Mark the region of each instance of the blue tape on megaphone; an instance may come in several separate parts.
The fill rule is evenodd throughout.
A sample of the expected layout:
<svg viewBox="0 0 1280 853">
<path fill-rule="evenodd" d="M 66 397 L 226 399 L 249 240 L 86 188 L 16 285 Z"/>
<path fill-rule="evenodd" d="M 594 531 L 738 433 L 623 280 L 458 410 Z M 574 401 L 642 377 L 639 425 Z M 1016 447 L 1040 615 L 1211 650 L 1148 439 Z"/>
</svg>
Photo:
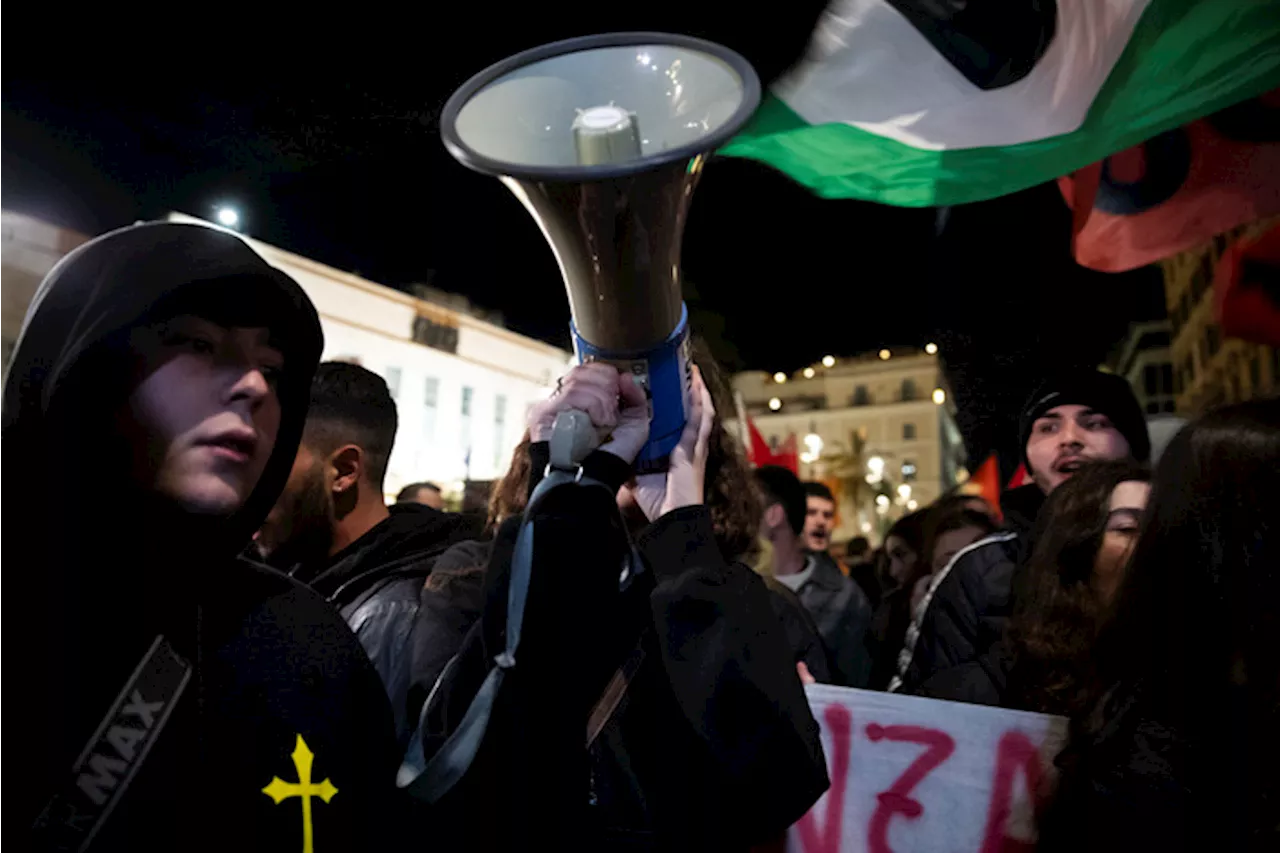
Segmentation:
<svg viewBox="0 0 1280 853">
<path fill-rule="evenodd" d="M 665 470 L 667 458 L 678 443 L 686 421 L 692 373 L 689 338 L 687 307 L 682 306 L 681 318 L 676 328 L 665 340 L 646 351 L 619 351 L 599 347 L 584 339 L 571 322 L 571 330 L 578 362 L 601 361 L 615 365 L 620 371 L 628 372 L 645 391 L 650 401 L 650 437 L 635 462 L 637 473 Z"/>
</svg>

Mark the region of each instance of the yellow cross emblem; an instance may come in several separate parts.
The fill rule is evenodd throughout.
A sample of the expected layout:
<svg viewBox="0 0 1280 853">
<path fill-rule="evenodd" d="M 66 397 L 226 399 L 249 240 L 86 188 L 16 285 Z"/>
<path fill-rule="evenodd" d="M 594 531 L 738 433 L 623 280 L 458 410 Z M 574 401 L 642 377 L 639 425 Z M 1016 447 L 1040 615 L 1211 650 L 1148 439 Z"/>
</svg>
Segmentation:
<svg viewBox="0 0 1280 853">
<path fill-rule="evenodd" d="M 273 799 L 277 805 L 290 797 L 300 797 L 302 806 L 303 826 L 303 853 L 314 853 L 314 847 L 311 802 L 313 796 L 319 797 L 327 804 L 339 791 L 327 778 L 316 784 L 311 783 L 311 774 L 314 755 L 299 733 L 295 748 L 291 756 L 298 775 L 298 783 L 289 783 L 275 776 L 262 792 Z"/>
</svg>

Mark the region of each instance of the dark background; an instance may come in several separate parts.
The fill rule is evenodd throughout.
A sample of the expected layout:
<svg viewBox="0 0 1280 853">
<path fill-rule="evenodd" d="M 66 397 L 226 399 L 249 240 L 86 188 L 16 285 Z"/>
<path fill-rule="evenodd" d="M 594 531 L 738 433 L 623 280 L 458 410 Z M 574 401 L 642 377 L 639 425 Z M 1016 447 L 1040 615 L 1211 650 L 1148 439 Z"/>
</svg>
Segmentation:
<svg viewBox="0 0 1280 853">
<path fill-rule="evenodd" d="M 337 13 L 310 6 L 278 12 L 262 6 L 189 6 L 150 16 L 114 9 L 6 8 L 3 60 L 3 206 L 90 233 L 178 210 L 211 219 L 218 204 L 235 205 L 252 236 L 394 287 L 426 281 L 503 312 L 511 329 L 567 346 L 567 304 L 554 260 L 532 220 L 496 180 L 470 172 L 453 161 L 438 140 L 438 115 L 449 94 L 471 74 L 520 49 L 575 35 L 631 28 L 685 32 L 727 44 L 751 60 L 766 83 L 800 57 L 823 3 L 800 0 L 771 15 L 748 13 L 742 3 L 667 4 L 669 8 L 619 11 L 564 5 L 346 6 Z M 849 355 L 886 346 L 939 343 L 973 464 L 999 448 L 1007 471 L 1016 463 L 1013 418 L 1039 372 L 1054 363 L 1098 363 L 1131 320 L 1162 314 L 1160 279 L 1154 269 L 1118 276 L 1083 271 L 1070 260 L 1068 211 L 1052 184 L 989 202 L 936 211 L 821 200 L 761 165 L 724 158 L 710 162 L 695 199 L 685 237 L 684 270 L 698 327 L 718 342 L 718 353 L 731 369 L 793 370 L 830 353 Z"/>
</svg>

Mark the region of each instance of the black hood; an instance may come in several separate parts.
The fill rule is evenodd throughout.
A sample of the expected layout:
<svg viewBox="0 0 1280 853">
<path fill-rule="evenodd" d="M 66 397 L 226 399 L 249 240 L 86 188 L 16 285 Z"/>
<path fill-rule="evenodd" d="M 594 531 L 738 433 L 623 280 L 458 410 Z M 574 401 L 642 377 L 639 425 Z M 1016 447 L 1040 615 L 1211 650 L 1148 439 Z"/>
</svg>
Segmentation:
<svg viewBox="0 0 1280 853">
<path fill-rule="evenodd" d="M 70 491 L 98 496 L 83 513 L 109 517 L 113 509 L 111 478 L 124 470 L 119 446 L 94 437 L 113 432 L 105 419 L 129 390 L 128 332 L 143 322 L 179 308 L 198 310 L 211 320 L 240 325 L 265 325 L 272 329 L 286 360 L 278 388 L 282 418 L 275 446 L 258 485 L 243 508 L 212 533 L 216 541 L 197 543 L 202 552 L 230 556 L 238 552 L 261 524 L 283 486 L 296 454 L 307 410 L 309 386 L 324 343 L 316 311 L 296 281 L 271 266 L 244 241 L 230 233 L 194 224 L 146 223 L 108 233 L 70 252 L 45 278 L 31 304 L 6 377 L 3 406 L 3 454 L 6 496 L 25 495 L 35 523 L 47 522 L 53 503 Z M 67 528 L 65 516 L 54 522 L 64 535 L 75 536 L 76 520 Z"/>
<path fill-rule="evenodd" d="M 419 504 L 398 504 L 390 508 L 390 515 L 328 561 L 317 571 L 304 567 L 291 571 L 292 575 L 326 597 L 344 599 L 369 583 L 402 569 L 414 573 L 424 574 L 430 569 L 421 561 L 426 557 L 438 554 L 455 543 L 478 538 L 484 520 L 463 514 L 447 513 Z"/>
</svg>

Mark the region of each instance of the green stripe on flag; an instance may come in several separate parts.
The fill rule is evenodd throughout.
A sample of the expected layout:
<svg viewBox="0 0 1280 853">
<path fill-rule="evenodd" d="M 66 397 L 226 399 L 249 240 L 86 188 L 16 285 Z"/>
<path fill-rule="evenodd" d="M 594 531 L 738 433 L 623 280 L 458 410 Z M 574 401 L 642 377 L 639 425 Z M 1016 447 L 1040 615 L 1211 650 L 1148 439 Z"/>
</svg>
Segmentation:
<svg viewBox="0 0 1280 853">
<path fill-rule="evenodd" d="M 1234 0 L 1155 0 L 1144 12 L 1130 40 L 1078 131 L 1014 146 L 926 151 L 840 122 L 810 126 L 778 97 L 769 94 L 749 124 L 717 153 L 762 161 L 826 198 L 855 198 L 906 207 L 941 206 L 986 200 L 1049 181 L 1191 121 L 1280 87 L 1280 1 L 1264 0 L 1243 4 Z"/>
</svg>

